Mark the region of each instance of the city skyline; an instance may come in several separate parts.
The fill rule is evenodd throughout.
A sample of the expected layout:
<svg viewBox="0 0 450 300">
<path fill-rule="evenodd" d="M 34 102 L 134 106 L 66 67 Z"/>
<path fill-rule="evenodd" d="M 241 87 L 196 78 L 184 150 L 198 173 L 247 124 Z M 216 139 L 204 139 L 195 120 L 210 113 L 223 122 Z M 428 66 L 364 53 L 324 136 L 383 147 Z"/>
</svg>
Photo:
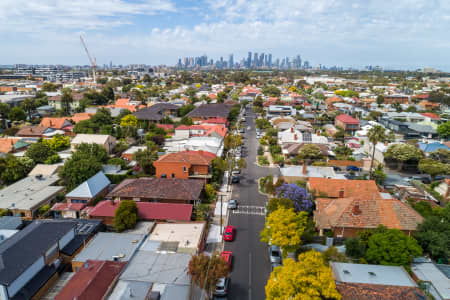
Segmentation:
<svg viewBox="0 0 450 300">
<path fill-rule="evenodd" d="M 338 1 L 319 0 L 314 2 L 303 0 L 298 1 L 276 0 L 259 1 L 255 0 L 244 1 L 222 0 L 218 1 L 164 0 L 99 0 L 94 2 L 79 0 L 68 1 L 45 0 L 3 0 L 0 4 L 0 36 L 5 43 L 0 51 L 1 59 L 0 64 L 55 64 L 84 65 L 88 62 L 79 40 L 80 34 L 85 38 L 89 48 L 99 65 L 107 64 L 111 61 L 121 64 L 140 63 L 154 65 L 173 65 L 175 58 L 206 53 L 210 56 L 219 57 L 225 53 L 234 53 L 235 57 L 243 57 L 250 48 L 259 53 L 268 51 L 278 57 L 285 56 L 292 57 L 299 52 L 317 65 L 338 65 L 346 67 L 362 67 L 366 65 L 379 65 L 386 69 L 415 69 L 426 66 L 434 67 L 446 71 L 450 70 L 450 53 L 442 50 L 449 48 L 450 44 L 445 38 L 447 29 L 450 25 L 450 2 L 441 0 L 433 1 L 418 0 L 408 1 Z"/>
</svg>

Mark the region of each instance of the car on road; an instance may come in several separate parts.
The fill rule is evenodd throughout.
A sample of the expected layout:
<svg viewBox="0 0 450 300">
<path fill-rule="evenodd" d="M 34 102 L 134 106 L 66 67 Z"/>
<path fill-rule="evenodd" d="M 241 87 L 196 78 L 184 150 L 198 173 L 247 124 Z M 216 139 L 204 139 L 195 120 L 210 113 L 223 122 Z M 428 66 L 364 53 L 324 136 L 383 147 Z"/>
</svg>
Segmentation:
<svg viewBox="0 0 450 300">
<path fill-rule="evenodd" d="M 237 209 L 238 203 L 239 202 L 235 199 L 230 199 L 232 200 L 229 200 L 228 204 L 228 208 L 231 209 Z"/>
<path fill-rule="evenodd" d="M 257 133 L 256 138 L 259 139 L 261 138 L 261 134 L 259 133 Z"/>
<path fill-rule="evenodd" d="M 232 175 L 235 176 L 241 175 L 239 174 L 241 173 L 240 169 L 235 169 L 232 171 Z"/>
<path fill-rule="evenodd" d="M 361 169 L 355 166 L 347 166 L 347 171 L 352 171 L 359 172 Z"/>
<path fill-rule="evenodd" d="M 216 284 L 216 288 L 214 292 L 214 295 L 217 296 L 226 296 L 228 292 L 228 290 L 230 283 L 230 278 L 226 277 L 221 277 L 223 278 L 219 278 L 217 283 Z"/>
<path fill-rule="evenodd" d="M 269 248 L 269 254 L 270 262 L 273 264 L 281 264 L 282 260 L 282 256 L 281 251 L 279 247 L 275 245 L 270 245 Z"/>
<path fill-rule="evenodd" d="M 227 264 L 230 270 L 231 270 L 232 262 L 232 252 L 230 251 L 222 251 L 221 256 Z"/>
<path fill-rule="evenodd" d="M 241 128 L 240 131 L 240 133 L 245 133 L 245 129 L 243 128 Z"/>
<path fill-rule="evenodd" d="M 234 239 L 235 234 L 236 230 L 234 226 L 230 225 L 227 225 L 223 234 L 223 239 L 226 241 L 233 241 Z"/>
<path fill-rule="evenodd" d="M 240 181 L 240 177 L 238 176 L 233 176 L 232 179 L 232 183 L 239 183 Z"/>
</svg>

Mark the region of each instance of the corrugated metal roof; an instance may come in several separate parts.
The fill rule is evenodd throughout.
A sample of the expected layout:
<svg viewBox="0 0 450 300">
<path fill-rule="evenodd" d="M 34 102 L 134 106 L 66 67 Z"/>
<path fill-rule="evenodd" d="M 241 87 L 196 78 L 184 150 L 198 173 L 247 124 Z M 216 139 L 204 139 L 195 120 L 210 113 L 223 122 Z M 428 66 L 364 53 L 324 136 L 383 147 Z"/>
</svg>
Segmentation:
<svg viewBox="0 0 450 300">
<path fill-rule="evenodd" d="M 73 197 L 80 198 L 92 198 L 96 196 L 100 192 L 111 183 L 102 171 L 99 171 L 98 173 L 87 180 L 81 184 L 65 196 L 69 198 Z"/>
</svg>

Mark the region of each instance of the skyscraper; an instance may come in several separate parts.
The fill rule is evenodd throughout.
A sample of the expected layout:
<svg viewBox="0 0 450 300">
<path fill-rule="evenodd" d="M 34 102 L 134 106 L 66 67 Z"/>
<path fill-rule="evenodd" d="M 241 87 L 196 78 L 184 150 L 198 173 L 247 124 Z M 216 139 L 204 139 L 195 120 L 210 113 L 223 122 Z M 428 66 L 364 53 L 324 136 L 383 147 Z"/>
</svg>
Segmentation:
<svg viewBox="0 0 450 300">
<path fill-rule="evenodd" d="M 229 57 L 228 63 L 228 67 L 231 69 L 234 68 L 234 59 L 233 54 L 230 54 Z"/>
<path fill-rule="evenodd" d="M 258 67 L 262 67 L 264 62 L 264 53 L 261 53 L 259 57 L 258 66 Z"/>
<path fill-rule="evenodd" d="M 249 68 L 251 67 L 252 59 L 252 52 L 248 52 L 247 67 Z"/>
<path fill-rule="evenodd" d="M 272 67 L 272 54 L 269 54 L 268 57 L 268 66 L 269 68 Z"/>
</svg>

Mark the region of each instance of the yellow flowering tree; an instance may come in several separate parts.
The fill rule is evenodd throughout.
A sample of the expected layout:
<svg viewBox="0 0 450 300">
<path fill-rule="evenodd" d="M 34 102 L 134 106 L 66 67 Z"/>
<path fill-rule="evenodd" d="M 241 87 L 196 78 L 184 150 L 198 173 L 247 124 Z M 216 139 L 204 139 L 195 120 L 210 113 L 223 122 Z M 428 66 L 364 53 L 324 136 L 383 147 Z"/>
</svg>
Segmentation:
<svg viewBox="0 0 450 300">
<path fill-rule="evenodd" d="M 299 255 L 297 262 L 292 259 L 286 259 L 281 266 L 274 269 L 265 287 L 266 295 L 266 299 L 271 300 L 285 300 L 283 299 L 301 300 L 342 299 L 336 288 L 335 283 L 333 279 L 331 269 L 325 265 L 322 256 L 319 252 L 312 250 Z"/>
<path fill-rule="evenodd" d="M 297 90 L 298 89 L 294 86 L 291 86 L 289 89 L 289 91 L 295 93 Z"/>
<path fill-rule="evenodd" d="M 283 251 L 283 255 L 286 256 L 288 252 L 294 252 L 301 244 L 301 237 L 306 227 L 307 221 L 307 213 L 305 212 L 296 213 L 292 208 L 288 209 L 284 207 L 280 207 L 268 216 L 264 229 L 260 232 L 261 240 L 266 243 L 271 242 L 271 244 L 279 246 Z"/>
</svg>

